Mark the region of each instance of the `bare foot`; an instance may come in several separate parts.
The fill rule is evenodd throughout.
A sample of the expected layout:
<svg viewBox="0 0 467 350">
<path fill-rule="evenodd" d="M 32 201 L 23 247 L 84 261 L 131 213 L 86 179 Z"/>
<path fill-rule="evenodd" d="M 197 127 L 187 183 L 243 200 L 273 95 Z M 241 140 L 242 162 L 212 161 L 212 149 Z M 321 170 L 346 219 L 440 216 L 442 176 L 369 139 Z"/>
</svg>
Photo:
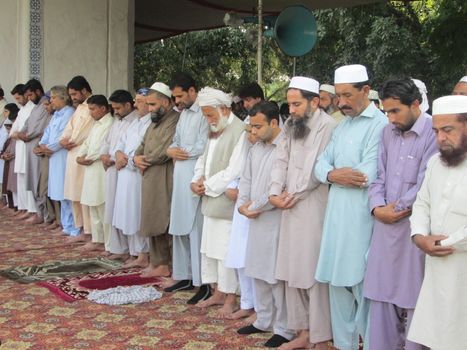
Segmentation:
<svg viewBox="0 0 467 350">
<path fill-rule="evenodd" d="M 126 268 L 140 267 L 145 268 L 149 265 L 149 258 L 147 254 L 140 254 L 137 258 L 131 261 L 127 262 L 124 263 L 123 267 Z"/>
<path fill-rule="evenodd" d="M 107 259 L 112 260 L 125 260 L 125 262 L 128 261 L 128 254 L 113 254 L 111 253 L 107 258 Z"/>
<path fill-rule="evenodd" d="M 33 214 L 26 212 L 22 214 L 15 217 L 14 219 L 15 221 L 19 221 L 26 220 L 27 221 Z"/>
<path fill-rule="evenodd" d="M 101 256 L 106 257 L 108 257 L 112 254 L 108 251 L 103 251 L 101 254 Z"/>
<path fill-rule="evenodd" d="M 211 297 L 203 301 L 198 302 L 195 307 L 204 308 L 205 308 L 216 305 L 224 305 L 225 300 L 226 302 L 226 297 L 227 297 L 225 293 L 220 292 L 216 289 Z"/>
<path fill-rule="evenodd" d="M 224 318 L 226 318 L 230 320 L 237 320 L 239 319 L 248 317 L 252 315 L 253 314 L 255 314 L 254 309 L 240 309 L 230 314 L 232 315 L 228 315 Z"/>
<path fill-rule="evenodd" d="M 227 294 L 227 296 L 225 299 L 224 305 L 217 311 L 217 315 L 221 318 L 225 318 L 229 315 L 230 315 L 235 311 L 237 307 L 236 300 L 236 295 L 234 294 Z"/>
<path fill-rule="evenodd" d="M 69 237 L 66 239 L 66 243 L 72 244 L 73 243 L 85 242 L 87 241 L 86 237 L 82 234 L 77 235 L 79 236 Z"/>
<path fill-rule="evenodd" d="M 302 330 L 297 337 L 290 341 L 290 342 L 282 344 L 278 349 L 281 350 L 285 350 L 304 349 L 310 349 L 314 348 L 313 346 L 309 341 L 309 333 L 308 331 L 304 331 Z"/>
<path fill-rule="evenodd" d="M 62 227 L 57 223 L 55 222 L 50 225 L 45 227 L 44 229 L 48 231 L 52 231 L 56 229 Z"/>
<path fill-rule="evenodd" d="M 328 350 L 330 349 L 328 345 L 328 342 L 319 342 L 321 343 L 317 343 L 313 345 L 312 344 L 312 349 L 317 350 Z"/>
<path fill-rule="evenodd" d="M 42 217 L 43 216 L 35 215 L 26 220 L 26 223 L 29 224 L 35 225 L 42 224 L 44 221 Z"/>
<path fill-rule="evenodd" d="M 170 277 L 166 277 L 168 278 L 164 278 L 164 280 L 161 284 L 161 287 L 165 289 L 166 288 L 171 287 L 177 283 L 180 282 L 175 280 Z"/>
<path fill-rule="evenodd" d="M 103 244 L 101 243 L 87 242 L 86 244 L 78 248 L 77 249 L 81 251 L 101 251 L 103 247 Z"/>
<path fill-rule="evenodd" d="M 25 211 L 19 210 L 15 212 L 14 212 L 12 216 L 15 217 L 17 217 L 21 215 L 25 214 Z"/>
<path fill-rule="evenodd" d="M 152 266 L 154 265 L 149 264 L 142 272 L 140 276 L 145 278 L 152 277 L 167 277 L 171 275 L 171 273 L 167 265 L 160 265 L 156 267 Z"/>
<path fill-rule="evenodd" d="M 253 312 L 250 316 L 243 320 L 245 324 L 252 324 L 256 321 L 257 317 L 256 312 Z"/>
</svg>

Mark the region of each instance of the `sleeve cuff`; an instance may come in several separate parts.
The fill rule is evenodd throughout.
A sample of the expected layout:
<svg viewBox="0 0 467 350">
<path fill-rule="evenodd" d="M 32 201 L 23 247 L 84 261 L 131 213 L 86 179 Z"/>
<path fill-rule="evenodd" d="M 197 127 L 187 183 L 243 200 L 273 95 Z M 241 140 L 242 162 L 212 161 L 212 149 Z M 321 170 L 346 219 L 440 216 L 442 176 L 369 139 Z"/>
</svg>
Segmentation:
<svg viewBox="0 0 467 350">
<path fill-rule="evenodd" d="M 282 186 L 276 183 L 272 183 L 270 188 L 269 195 L 276 196 L 280 195 L 282 192 Z"/>
</svg>

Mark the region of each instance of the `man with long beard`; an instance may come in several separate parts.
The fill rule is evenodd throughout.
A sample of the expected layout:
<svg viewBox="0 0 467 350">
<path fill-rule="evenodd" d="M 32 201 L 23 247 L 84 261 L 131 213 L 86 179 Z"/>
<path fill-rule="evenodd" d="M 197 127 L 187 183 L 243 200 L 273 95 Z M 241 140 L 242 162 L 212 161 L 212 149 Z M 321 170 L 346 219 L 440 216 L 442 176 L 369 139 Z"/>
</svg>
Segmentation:
<svg viewBox="0 0 467 350">
<path fill-rule="evenodd" d="M 298 335 L 292 342 L 281 345 L 281 349 L 307 348 L 312 342 L 316 349 L 327 349 L 326 342 L 332 339 L 329 305 L 328 285 L 315 280 L 315 272 L 318 259 L 328 192 L 328 186 L 321 183 L 315 176 L 313 171 L 319 155 L 323 152 L 337 123 L 332 118 L 319 108 L 319 81 L 305 77 L 293 77 L 287 91 L 287 100 L 291 114 L 284 127 L 285 138 L 278 145 L 277 156 L 271 174 L 270 202 L 273 206 L 282 210 L 282 214 L 277 255 L 275 278 L 285 282 L 285 293 L 287 309 L 287 328 L 297 331 Z"/>
<path fill-rule="evenodd" d="M 433 126 L 440 152 L 429 160 L 424 181 L 415 201 L 411 218 L 412 241 L 426 254 L 425 275 L 416 307 L 408 337 L 410 341 L 438 350 L 464 350 L 467 343 L 467 333 L 464 327 L 467 323 L 467 299 L 465 291 L 467 287 L 466 277 L 467 271 L 467 96 L 445 96 L 433 101 Z"/>
<path fill-rule="evenodd" d="M 198 102 L 210 128 L 210 134 L 206 149 L 196 164 L 191 186 L 193 193 L 202 197 L 202 212 L 204 217 L 201 247 L 201 272 L 202 282 L 215 285 L 214 294 L 208 299 L 198 303 L 197 307 L 208 307 L 216 305 L 223 305 L 219 312 L 220 316 L 224 317 L 230 314 L 235 310 L 236 298 L 235 293 L 238 286 L 235 270 L 225 266 L 225 261 L 232 223 L 234 207 L 234 202 L 225 195 L 230 183 L 239 176 L 246 156 L 245 124 L 233 114 L 230 107 L 232 103 L 232 97 L 222 91 L 205 86 L 198 94 Z"/>
<path fill-rule="evenodd" d="M 147 129 L 140 146 L 135 152 L 134 163 L 138 168 L 143 176 L 141 190 L 141 225 L 140 229 L 141 235 L 149 238 L 149 265 L 141 275 L 144 277 L 170 276 L 172 237 L 168 234 L 173 181 L 173 162 L 166 152 L 173 139 L 180 113 L 173 109 L 174 105 L 171 98 L 172 94 L 168 85 L 157 81 L 151 87 L 146 99 L 152 122 Z"/>
</svg>

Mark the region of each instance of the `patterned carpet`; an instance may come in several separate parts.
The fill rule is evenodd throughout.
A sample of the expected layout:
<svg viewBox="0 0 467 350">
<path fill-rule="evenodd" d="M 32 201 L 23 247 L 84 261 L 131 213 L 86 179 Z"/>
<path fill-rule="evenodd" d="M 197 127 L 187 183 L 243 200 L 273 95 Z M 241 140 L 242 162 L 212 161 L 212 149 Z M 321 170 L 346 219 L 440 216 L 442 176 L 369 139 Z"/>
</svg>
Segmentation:
<svg viewBox="0 0 467 350">
<path fill-rule="evenodd" d="M 179 349 L 192 350 L 242 350 L 265 349 L 262 345 L 271 334 L 244 336 L 237 335 L 235 330 L 241 325 L 237 322 L 215 318 L 215 309 L 204 310 L 185 304 L 193 292 L 182 292 L 164 295 L 162 299 L 150 303 L 126 306 L 105 306 L 92 303 L 85 300 L 69 303 L 60 299 L 44 288 L 38 286 L 34 283 L 22 284 L 0 277 L 0 339 L 2 343 L 0 350 L 77 350 L 81 349 L 100 350 L 144 350 L 148 349 L 167 350 Z M 83 253 L 64 243 L 64 236 L 47 232 L 31 226 L 15 223 L 0 210 L 0 270 L 22 265 L 35 265 L 62 260 L 71 260 L 95 257 L 96 253 Z"/>
</svg>

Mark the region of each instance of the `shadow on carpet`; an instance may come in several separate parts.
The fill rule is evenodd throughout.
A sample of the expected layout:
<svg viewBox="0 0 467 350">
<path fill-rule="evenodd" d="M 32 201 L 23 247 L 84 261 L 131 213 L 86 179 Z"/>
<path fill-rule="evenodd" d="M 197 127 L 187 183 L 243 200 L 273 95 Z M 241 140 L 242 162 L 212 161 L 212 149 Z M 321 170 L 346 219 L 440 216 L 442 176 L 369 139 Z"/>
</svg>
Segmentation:
<svg viewBox="0 0 467 350">
<path fill-rule="evenodd" d="M 138 285 L 159 287 L 163 281 L 161 278 L 145 278 L 140 276 L 140 269 L 129 269 L 125 270 L 119 270 L 103 272 L 99 272 L 91 274 L 72 277 L 67 277 L 46 281 L 38 282 L 38 285 L 44 287 L 63 300 L 69 302 L 86 299 L 89 293 L 93 290 L 103 290 L 120 286 L 131 286 Z"/>
<path fill-rule="evenodd" d="M 123 263 L 100 257 L 87 259 L 64 261 L 58 261 L 40 265 L 26 266 L 18 266 L 10 269 L 0 270 L 0 276 L 7 278 L 20 283 L 29 283 L 41 281 L 45 281 L 56 278 L 68 277 L 99 272 L 119 269 Z"/>
</svg>

